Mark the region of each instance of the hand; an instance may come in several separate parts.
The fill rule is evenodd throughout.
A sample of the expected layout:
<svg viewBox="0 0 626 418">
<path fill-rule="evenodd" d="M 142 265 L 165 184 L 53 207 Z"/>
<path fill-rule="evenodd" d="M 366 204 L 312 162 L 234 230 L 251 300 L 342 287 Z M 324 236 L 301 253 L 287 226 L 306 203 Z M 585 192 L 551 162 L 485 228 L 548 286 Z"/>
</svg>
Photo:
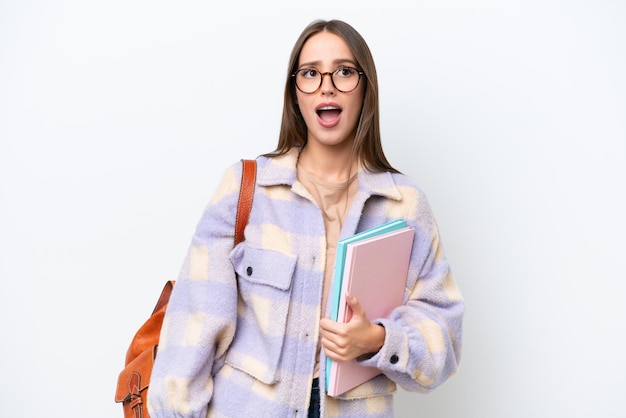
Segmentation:
<svg viewBox="0 0 626 418">
<path fill-rule="evenodd" d="M 333 321 L 328 318 L 322 318 L 320 322 L 321 336 L 321 343 L 327 356 L 333 360 L 340 361 L 348 361 L 366 355 L 372 355 L 379 351 L 384 342 L 385 336 L 385 330 L 383 326 L 371 322 L 367 319 L 365 311 L 356 298 L 351 296 L 347 296 L 346 301 L 352 312 L 352 316 L 348 323 L 341 323 Z"/>
</svg>

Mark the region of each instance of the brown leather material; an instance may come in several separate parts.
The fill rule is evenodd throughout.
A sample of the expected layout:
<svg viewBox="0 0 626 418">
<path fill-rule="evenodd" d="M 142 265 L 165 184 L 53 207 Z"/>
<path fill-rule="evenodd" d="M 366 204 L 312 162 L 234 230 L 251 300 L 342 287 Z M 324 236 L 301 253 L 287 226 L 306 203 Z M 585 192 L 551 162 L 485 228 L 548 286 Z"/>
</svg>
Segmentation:
<svg viewBox="0 0 626 418">
<path fill-rule="evenodd" d="M 142 353 L 148 349 L 158 344 L 159 336 L 167 304 L 175 282 L 176 281 L 170 280 L 165 285 L 151 316 L 143 324 L 136 333 L 127 351 L 125 364 L 129 364 Z"/>
<path fill-rule="evenodd" d="M 150 418 L 147 408 L 147 397 L 152 368 L 156 357 L 160 333 L 168 302 L 175 283 L 174 279 L 170 280 L 165 285 L 151 315 L 138 330 L 132 340 L 126 354 L 125 366 L 119 375 L 115 396 L 115 402 L 122 403 L 124 418 Z M 237 211 L 235 230 L 235 245 L 243 240 L 245 227 L 248 221 L 252 205 L 254 190 L 256 182 L 256 160 L 242 160 L 243 171 Z"/>
<path fill-rule="evenodd" d="M 256 179 L 256 160 L 242 160 L 242 175 L 236 222 L 235 233 L 235 245 L 243 241 L 244 235 L 244 229 L 248 222 L 249 215 L 251 210 Z"/>
<path fill-rule="evenodd" d="M 117 388 L 115 396 L 115 402 L 122 403 L 124 418 L 149 418 L 147 407 L 147 399 L 150 376 L 156 355 L 157 345 L 154 345 L 141 353 L 126 366 L 119 375 Z"/>
</svg>

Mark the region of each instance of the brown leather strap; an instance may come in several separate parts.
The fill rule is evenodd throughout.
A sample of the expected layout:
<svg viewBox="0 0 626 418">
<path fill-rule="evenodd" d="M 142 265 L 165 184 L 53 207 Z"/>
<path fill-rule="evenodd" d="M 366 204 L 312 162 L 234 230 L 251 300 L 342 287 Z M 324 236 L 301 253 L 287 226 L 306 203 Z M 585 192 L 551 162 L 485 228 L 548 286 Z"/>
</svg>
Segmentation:
<svg viewBox="0 0 626 418">
<path fill-rule="evenodd" d="M 171 281 L 166 282 L 161 294 L 153 311 L 152 314 L 153 315 L 167 305 L 175 282 L 174 280 L 169 280 Z"/>
<path fill-rule="evenodd" d="M 237 211 L 235 231 L 235 246 L 242 241 L 244 237 L 244 230 L 248 222 L 249 216 L 251 210 L 256 179 L 256 160 L 248 160 L 242 159 L 242 177 Z"/>
</svg>

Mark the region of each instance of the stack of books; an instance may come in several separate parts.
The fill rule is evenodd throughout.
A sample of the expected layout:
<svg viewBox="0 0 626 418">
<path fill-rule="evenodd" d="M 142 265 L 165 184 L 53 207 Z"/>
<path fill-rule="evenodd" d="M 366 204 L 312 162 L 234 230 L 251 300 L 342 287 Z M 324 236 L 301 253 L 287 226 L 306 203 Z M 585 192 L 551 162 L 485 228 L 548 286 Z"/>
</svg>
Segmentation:
<svg viewBox="0 0 626 418">
<path fill-rule="evenodd" d="M 339 241 L 337 247 L 333 284 L 331 291 L 332 304 L 331 319 L 340 322 L 349 322 L 352 313 L 345 300 L 346 295 L 355 296 L 364 309 L 369 320 L 387 317 L 393 309 L 401 305 L 403 301 L 409 264 L 415 231 L 406 225 L 406 221 L 399 218 L 374 228 L 359 233 Z M 356 360 L 344 362 L 336 361 L 327 358 L 326 369 L 326 390 L 329 396 L 337 396 L 367 381 L 381 373 L 379 369 L 358 364 Z"/>
</svg>

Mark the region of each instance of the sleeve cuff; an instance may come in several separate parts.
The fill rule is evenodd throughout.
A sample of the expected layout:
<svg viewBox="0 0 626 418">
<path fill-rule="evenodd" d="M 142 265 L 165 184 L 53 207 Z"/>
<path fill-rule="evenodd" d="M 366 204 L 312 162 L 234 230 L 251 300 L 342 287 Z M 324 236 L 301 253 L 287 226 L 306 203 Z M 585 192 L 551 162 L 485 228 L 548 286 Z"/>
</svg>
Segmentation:
<svg viewBox="0 0 626 418">
<path fill-rule="evenodd" d="M 378 353 L 367 359 L 359 360 L 358 363 L 367 366 L 375 367 L 383 371 L 391 371 L 400 372 L 406 369 L 408 362 L 408 337 L 401 327 L 395 326 L 393 322 L 386 319 L 379 319 L 372 322 L 382 325 L 385 329 L 385 340 L 382 347 Z"/>
</svg>

